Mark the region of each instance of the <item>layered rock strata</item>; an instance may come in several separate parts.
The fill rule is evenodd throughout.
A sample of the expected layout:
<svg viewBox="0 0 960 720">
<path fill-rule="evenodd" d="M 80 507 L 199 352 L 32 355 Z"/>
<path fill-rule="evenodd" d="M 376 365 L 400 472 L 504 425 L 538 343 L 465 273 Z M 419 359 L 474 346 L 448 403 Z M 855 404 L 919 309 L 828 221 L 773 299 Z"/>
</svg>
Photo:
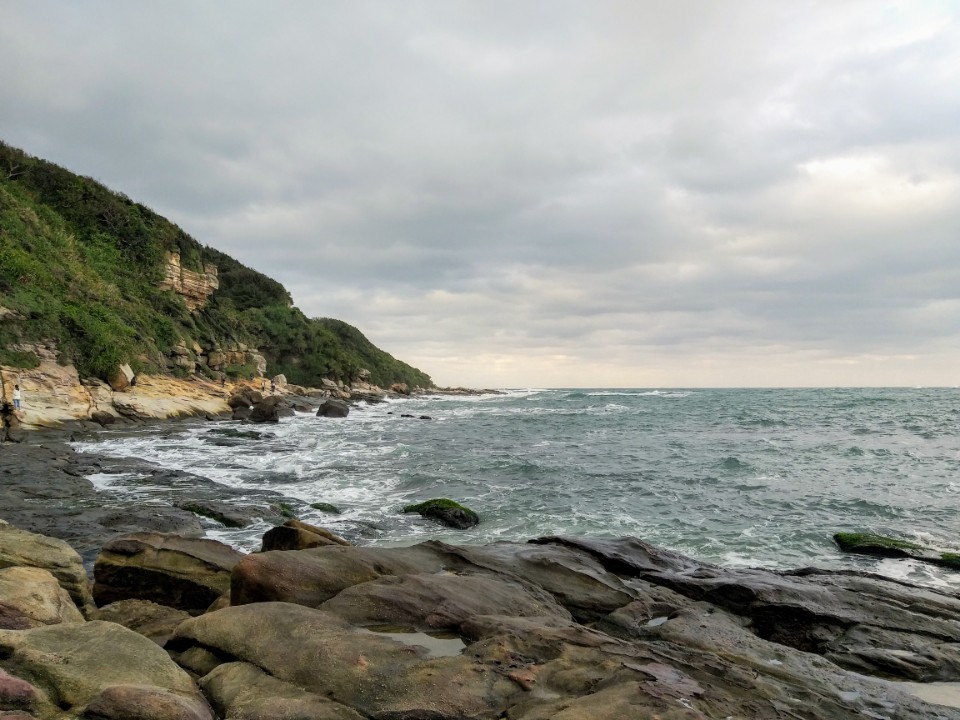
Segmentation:
<svg viewBox="0 0 960 720">
<path fill-rule="evenodd" d="M 202 272 L 197 272 L 186 269 L 181 266 L 180 254 L 175 252 L 168 252 L 164 278 L 160 284 L 160 289 L 171 290 L 182 296 L 186 305 L 190 311 L 195 311 L 201 308 L 206 304 L 207 300 L 219 287 L 218 271 L 216 266 L 211 264 L 204 265 Z"/>
</svg>

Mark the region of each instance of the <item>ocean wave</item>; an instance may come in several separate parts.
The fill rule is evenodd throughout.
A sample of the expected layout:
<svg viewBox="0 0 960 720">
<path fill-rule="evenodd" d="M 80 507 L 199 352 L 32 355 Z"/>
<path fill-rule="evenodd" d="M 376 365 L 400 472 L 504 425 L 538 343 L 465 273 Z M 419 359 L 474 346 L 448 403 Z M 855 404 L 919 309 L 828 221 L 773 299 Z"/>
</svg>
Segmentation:
<svg viewBox="0 0 960 720">
<path fill-rule="evenodd" d="M 115 430 L 72 446 L 108 457 L 137 458 L 259 495 L 272 493 L 299 501 L 298 515 L 364 544 L 410 544 L 430 537 L 458 542 L 521 540 L 544 534 L 634 535 L 653 543 L 691 553 L 708 562 L 792 565 L 820 563 L 830 567 L 872 567 L 837 552 L 830 538 L 840 529 L 881 526 L 901 536 L 914 529 L 942 539 L 960 535 L 952 507 L 960 488 L 960 438 L 946 431 L 957 419 L 951 397 L 891 391 L 898 403 L 859 403 L 838 413 L 838 401 L 857 397 L 859 390 L 727 391 L 593 389 L 515 390 L 503 395 L 396 399 L 359 410 L 334 423 L 304 413 L 268 427 L 202 421 Z M 399 512 L 405 502 L 430 496 L 451 497 L 480 512 L 481 524 L 466 534 Z M 162 488 L 149 478 L 95 477 L 104 494 L 127 492 L 147 502 L 184 491 L 185 485 Z M 307 507 L 313 501 L 333 502 L 344 510 L 341 516 L 324 515 Z M 432 415 L 434 422 L 415 422 L 399 417 L 401 413 Z M 776 536 L 760 529 L 766 522 L 777 529 Z M 920 436 L 924 431 L 941 432 L 935 440 Z M 236 542 L 253 543 L 254 532 Z"/>
</svg>

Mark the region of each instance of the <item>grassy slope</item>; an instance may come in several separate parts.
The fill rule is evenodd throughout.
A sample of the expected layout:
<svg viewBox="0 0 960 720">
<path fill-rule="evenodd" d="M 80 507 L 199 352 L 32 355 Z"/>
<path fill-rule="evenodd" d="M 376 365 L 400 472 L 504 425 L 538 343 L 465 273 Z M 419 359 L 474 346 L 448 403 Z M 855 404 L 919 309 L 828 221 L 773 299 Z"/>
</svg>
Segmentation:
<svg viewBox="0 0 960 720">
<path fill-rule="evenodd" d="M 283 372 L 291 383 L 318 385 L 322 377 L 351 381 L 361 367 L 370 370 L 372 381 L 384 386 L 403 381 L 412 387 L 432 385 L 430 377 L 373 346 L 357 329 L 339 321 L 310 319 L 293 306 L 284 286 L 212 248 L 206 247 L 148 208 L 83 177 L 0 143 L 0 305 L 20 314 L 23 319 L 0 321 L 0 363 L 27 365 L 34 361 L 9 349 L 14 342 L 55 338 L 64 362 L 75 362 L 82 375 L 102 377 L 120 362 L 131 362 L 140 369 L 160 369 L 164 356 L 179 340 L 198 341 L 203 345 L 236 341 L 259 347 L 268 360 L 270 373 Z M 218 265 L 220 288 L 201 312 L 191 314 L 176 294 L 157 289 L 167 250 L 180 251 L 183 268 L 199 270 L 205 262 Z M 238 375 L 249 369 L 232 368 Z"/>
</svg>

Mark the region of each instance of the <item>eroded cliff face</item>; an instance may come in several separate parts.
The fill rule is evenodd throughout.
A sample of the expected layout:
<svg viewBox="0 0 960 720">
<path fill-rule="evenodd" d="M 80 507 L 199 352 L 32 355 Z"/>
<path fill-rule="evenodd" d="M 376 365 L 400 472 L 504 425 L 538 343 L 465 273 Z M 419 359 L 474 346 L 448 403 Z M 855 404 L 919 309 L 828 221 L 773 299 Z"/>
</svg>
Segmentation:
<svg viewBox="0 0 960 720">
<path fill-rule="evenodd" d="M 165 278 L 160 284 L 161 289 L 167 289 L 172 290 L 183 297 L 187 306 L 190 311 L 196 311 L 202 308 L 211 294 L 219 288 L 219 283 L 217 267 L 211 264 L 204 265 L 204 271 L 200 273 L 182 268 L 179 253 L 168 252 Z"/>
<path fill-rule="evenodd" d="M 230 411 L 227 402 L 230 390 L 217 383 L 196 378 L 182 379 L 166 376 L 137 374 L 135 384 L 128 384 L 120 393 L 102 380 L 90 378 L 81 379 L 74 365 L 62 365 L 57 362 L 55 345 L 49 341 L 46 345 L 40 344 L 19 346 L 35 353 L 39 361 L 37 367 L 27 369 L 0 366 L 0 399 L 11 401 L 14 385 L 19 385 L 22 391 L 22 407 L 16 418 L 18 426 L 28 429 L 57 428 L 70 421 L 87 421 L 97 413 L 140 420 L 190 416 L 221 415 Z"/>
</svg>

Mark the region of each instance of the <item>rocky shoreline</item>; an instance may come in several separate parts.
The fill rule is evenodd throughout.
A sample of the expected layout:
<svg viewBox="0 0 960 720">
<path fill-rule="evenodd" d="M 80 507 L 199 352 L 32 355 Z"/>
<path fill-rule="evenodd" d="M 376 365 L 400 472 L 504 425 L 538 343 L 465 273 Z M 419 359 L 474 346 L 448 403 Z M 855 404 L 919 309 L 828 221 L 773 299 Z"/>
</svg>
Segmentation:
<svg viewBox="0 0 960 720">
<path fill-rule="evenodd" d="M 310 388 L 289 384 L 284 376 L 214 381 L 195 375 L 183 378 L 167 375 L 134 374 L 126 367 L 109 383 L 96 379 L 81 379 L 72 365 L 61 366 L 51 357 L 44 356 L 36 368 L 22 369 L 0 366 L 1 399 L 10 402 L 15 384 L 23 390 L 23 408 L 12 417 L 7 434 L 10 440 L 20 441 L 24 430 L 74 430 L 114 424 L 131 424 L 188 417 L 230 418 L 237 406 L 232 400 L 237 394 L 256 395 L 257 399 L 273 397 L 287 408 L 297 405 L 304 409 L 315 409 L 326 398 L 352 402 L 379 402 L 386 398 L 420 394 L 474 394 L 488 391 L 433 388 L 412 390 L 400 383 L 385 389 L 370 383 L 362 370 L 360 378 L 348 385 L 326 380 L 321 388 Z"/>
<path fill-rule="evenodd" d="M 287 518 L 275 496 L 241 499 L 201 478 L 130 461 L 77 454 L 57 434 L 37 432 L 27 442 L 0 447 L 0 558 L 0 718 L 167 720 L 337 718 L 388 720 L 502 718 L 513 720 L 647 718 L 679 719 L 728 718 L 960 718 L 960 601 L 953 595 L 858 572 L 742 570 L 717 567 L 629 538 L 548 537 L 470 547 L 428 542 L 405 548 L 357 547 L 323 530 Z M 202 516 L 176 505 L 104 510 L 86 474 L 134 471 L 182 489 L 182 500 L 194 500 L 242 518 L 260 513 L 278 525 L 265 535 L 262 551 L 246 555 L 203 536 Z"/>
</svg>

